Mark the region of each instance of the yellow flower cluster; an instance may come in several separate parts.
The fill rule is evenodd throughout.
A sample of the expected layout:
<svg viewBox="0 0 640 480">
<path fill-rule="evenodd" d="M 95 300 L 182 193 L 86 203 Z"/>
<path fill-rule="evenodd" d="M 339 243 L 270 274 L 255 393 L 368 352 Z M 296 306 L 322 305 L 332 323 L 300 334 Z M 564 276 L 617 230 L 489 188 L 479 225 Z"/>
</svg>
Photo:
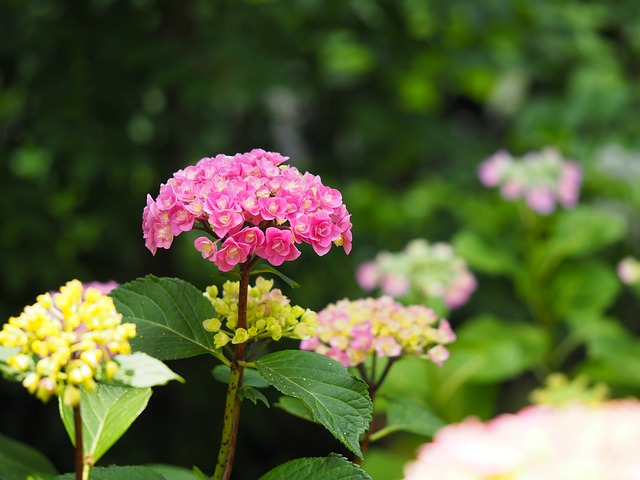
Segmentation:
<svg viewBox="0 0 640 480">
<path fill-rule="evenodd" d="M 218 297 L 219 292 L 216 286 L 211 286 L 206 289 L 205 295 L 212 303 L 219 317 L 203 321 L 204 328 L 208 331 L 215 333 L 214 340 L 216 348 L 221 348 L 229 343 L 236 344 L 267 338 L 278 340 L 282 338 L 305 339 L 313 337 L 317 326 L 317 314 L 309 309 L 305 309 L 299 306 L 290 306 L 290 300 L 278 289 L 273 289 L 273 280 L 267 280 L 262 277 L 258 277 L 254 286 L 248 288 L 246 328 L 238 328 L 238 310 L 239 282 L 227 281 L 222 288 L 222 296 Z"/>
<path fill-rule="evenodd" d="M 65 404 L 73 406 L 79 403 L 81 386 L 88 392 L 96 388 L 96 379 L 111 379 L 119 367 L 112 359 L 114 355 L 131 353 L 129 341 L 137 333 L 135 324 L 121 323 L 122 315 L 117 312 L 111 298 L 102 294 L 97 288 L 85 288 L 79 280 L 71 280 L 55 294 L 46 293 L 38 296 L 35 304 L 26 307 L 18 317 L 11 317 L 0 332 L 0 347 L 21 347 L 18 353 L 8 358 L 7 363 L 18 375 L 29 392 L 46 403 L 52 396 L 62 396 Z"/>
</svg>

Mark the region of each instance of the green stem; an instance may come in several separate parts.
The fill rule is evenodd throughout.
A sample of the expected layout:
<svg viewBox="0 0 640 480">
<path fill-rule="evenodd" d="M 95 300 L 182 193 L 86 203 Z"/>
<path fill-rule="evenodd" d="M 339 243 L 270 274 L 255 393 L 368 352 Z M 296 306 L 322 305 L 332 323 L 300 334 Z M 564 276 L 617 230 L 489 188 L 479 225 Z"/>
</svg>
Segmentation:
<svg viewBox="0 0 640 480">
<path fill-rule="evenodd" d="M 234 355 L 230 368 L 230 376 L 226 399 L 221 442 L 213 480 L 230 480 L 236 448 L 241 401 L 238 395 L 238 391 L 242 384 L 246 343 L 240 343 L 235 346 Z M 255 263 L 255 257 L 240 266 L 241 276 L 238 295 L 238 317 L 237 328 L 246 328 L 248 287 L 251 268 Z"/>
</svg>

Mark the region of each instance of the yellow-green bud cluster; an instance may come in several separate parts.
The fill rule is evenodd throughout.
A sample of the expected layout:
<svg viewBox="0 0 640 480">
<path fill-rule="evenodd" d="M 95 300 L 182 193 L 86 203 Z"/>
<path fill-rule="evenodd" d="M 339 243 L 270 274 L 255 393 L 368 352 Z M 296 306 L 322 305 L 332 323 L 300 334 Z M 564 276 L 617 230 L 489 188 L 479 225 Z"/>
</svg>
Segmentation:
<svg viewBox="0 0 640 480">
<path fill-rule="evenodd" d="M 203 325 L 206 330 L 215 333 L 214 340 L 216 348 L 221 348 L 229 343 L 237 344 L 268 338 L 278 341 L 282 338 L 305 339 L 313 337 L 318 324 L 316 313 L 308 309 L 290 305 L 290 300 L 278 289 L 273 289 L 273 280 L 267 280 L 262 277 L 257 277 L 255 286 L 249 286 L 247 302 L 247 315 L 246 328 L 238 328 L 238 312 L 239 282 L 227 281 L 222 287 L 222 296 L 218 296 L 220 292 L 215 285 L 207 288 L 204 295 L 211 301 L 219 317 L 204 320 Z"/>
<path fill-rule="evenodd" d="M 119 367 L 112 359 L 115 355 L 131 353 L 129 341 L 137 333 L 135 324 L 121 323 L 122 315 L 117 312 L 111 298 L 102 294 L 97 288 L 84 288 L 79 280 L 71 280 L 55 294 L 46 293 L 38 296 L 35 304 L 26 307 L 18 317 L 11 317 L 0 332 L 0 347 L 20 347 L 20 352 L 8 358 L 7 363 L 18 375 L 29 392 L 46 403 L 52 396 L 62 396 L 65 404 L 73 406 L 79 403 L 81 386 L 88 392 L 96 388 L 96 379 L 111 379 Z"/>
</svg>

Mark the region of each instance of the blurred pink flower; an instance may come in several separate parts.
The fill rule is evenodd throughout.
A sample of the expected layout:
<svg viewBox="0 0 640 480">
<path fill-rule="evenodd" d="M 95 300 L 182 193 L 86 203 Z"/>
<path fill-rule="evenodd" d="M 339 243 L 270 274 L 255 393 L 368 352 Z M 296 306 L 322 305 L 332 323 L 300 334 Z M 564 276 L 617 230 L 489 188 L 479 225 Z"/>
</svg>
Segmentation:
<svg viewBox="0 0 640 480">
<path fill-rule="evenodd" d="M 433 441 L 419 448 L 417 459 L 404 467 L 404 480 L 487 480 L 491 479 L 534 480 L 637 480 L 640 469 L 640 403 L 636 400 L 620 400 L 591 405 L 572 403 L 561 406 L 529 406 L 515 414 L 505 414 L 485 423 L 475 419 L 468 419 L 460 423 L 446 426 L 437 433 Z"/>
<path fill-rule="evenodd" d="M 629 256 L 624 258 L 618 263 L 617 268 L 618 275 L 620 279 L 624 284 L 631 285 L 640 284 L 640 261 L 632 257 Z"/>
<path fill-rule="evenodd" d="M 573 208 L 578 202 L 582 178 L 582 172 L 580 166 L 575 162 L 565 159 L 555 148 L 546 148 L 538 152 L 530 152 L 518 159 L 514 159 L 510 154 L 501 151 L 489 157 L 478 166 L 478 176 L 481 183 L 488 187 L 499 187 L 502 197 L 511 201 L 522 197 L 531 209 L 543 215 L 549 214 L 555 210 L 556 202 L 565 208 Z"/>
<path fill-rule="evenodd" d="M 362 289 L 369 291 L 379 288 L 382 294 L 400 298 L 406 297 L 412 302 L 422 302 L 435 308 L 433 301 L 437 304 L 443 301 L 449 309 L 458 308 L 467 302 L 477 285 L 476 279 L 468 269 L 465 261 L 457 256 L 452 246 L 445 243 L 429 244 L 426 240 L 418 239 L 410 241 L 403 250 L 397 253 L 379 252 L 374 259 L 362 263 L 356 271 L 356 280 Z"/>
</svg>

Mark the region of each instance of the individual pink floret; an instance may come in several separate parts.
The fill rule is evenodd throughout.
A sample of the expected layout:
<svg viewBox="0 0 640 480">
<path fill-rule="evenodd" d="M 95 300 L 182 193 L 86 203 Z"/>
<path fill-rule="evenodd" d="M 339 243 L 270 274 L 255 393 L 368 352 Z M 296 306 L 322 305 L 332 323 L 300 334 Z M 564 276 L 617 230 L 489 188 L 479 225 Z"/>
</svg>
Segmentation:
<svg viewBox="0 0 640 480">
<path fill-rule="evenodd" d="M 257 248 L 256 253 L 261 257 L 269 261 L 272 265 L 277 266 L 281 265 L 285 261 L 294 260 L 299 257 L 301 253 L 296 247 L 294 243 L 294 238 L 292 232 L 288 229 L 281 229 L 273 227 L 269 227 L 265 233 L 265 241 Z"/>
</svg>

